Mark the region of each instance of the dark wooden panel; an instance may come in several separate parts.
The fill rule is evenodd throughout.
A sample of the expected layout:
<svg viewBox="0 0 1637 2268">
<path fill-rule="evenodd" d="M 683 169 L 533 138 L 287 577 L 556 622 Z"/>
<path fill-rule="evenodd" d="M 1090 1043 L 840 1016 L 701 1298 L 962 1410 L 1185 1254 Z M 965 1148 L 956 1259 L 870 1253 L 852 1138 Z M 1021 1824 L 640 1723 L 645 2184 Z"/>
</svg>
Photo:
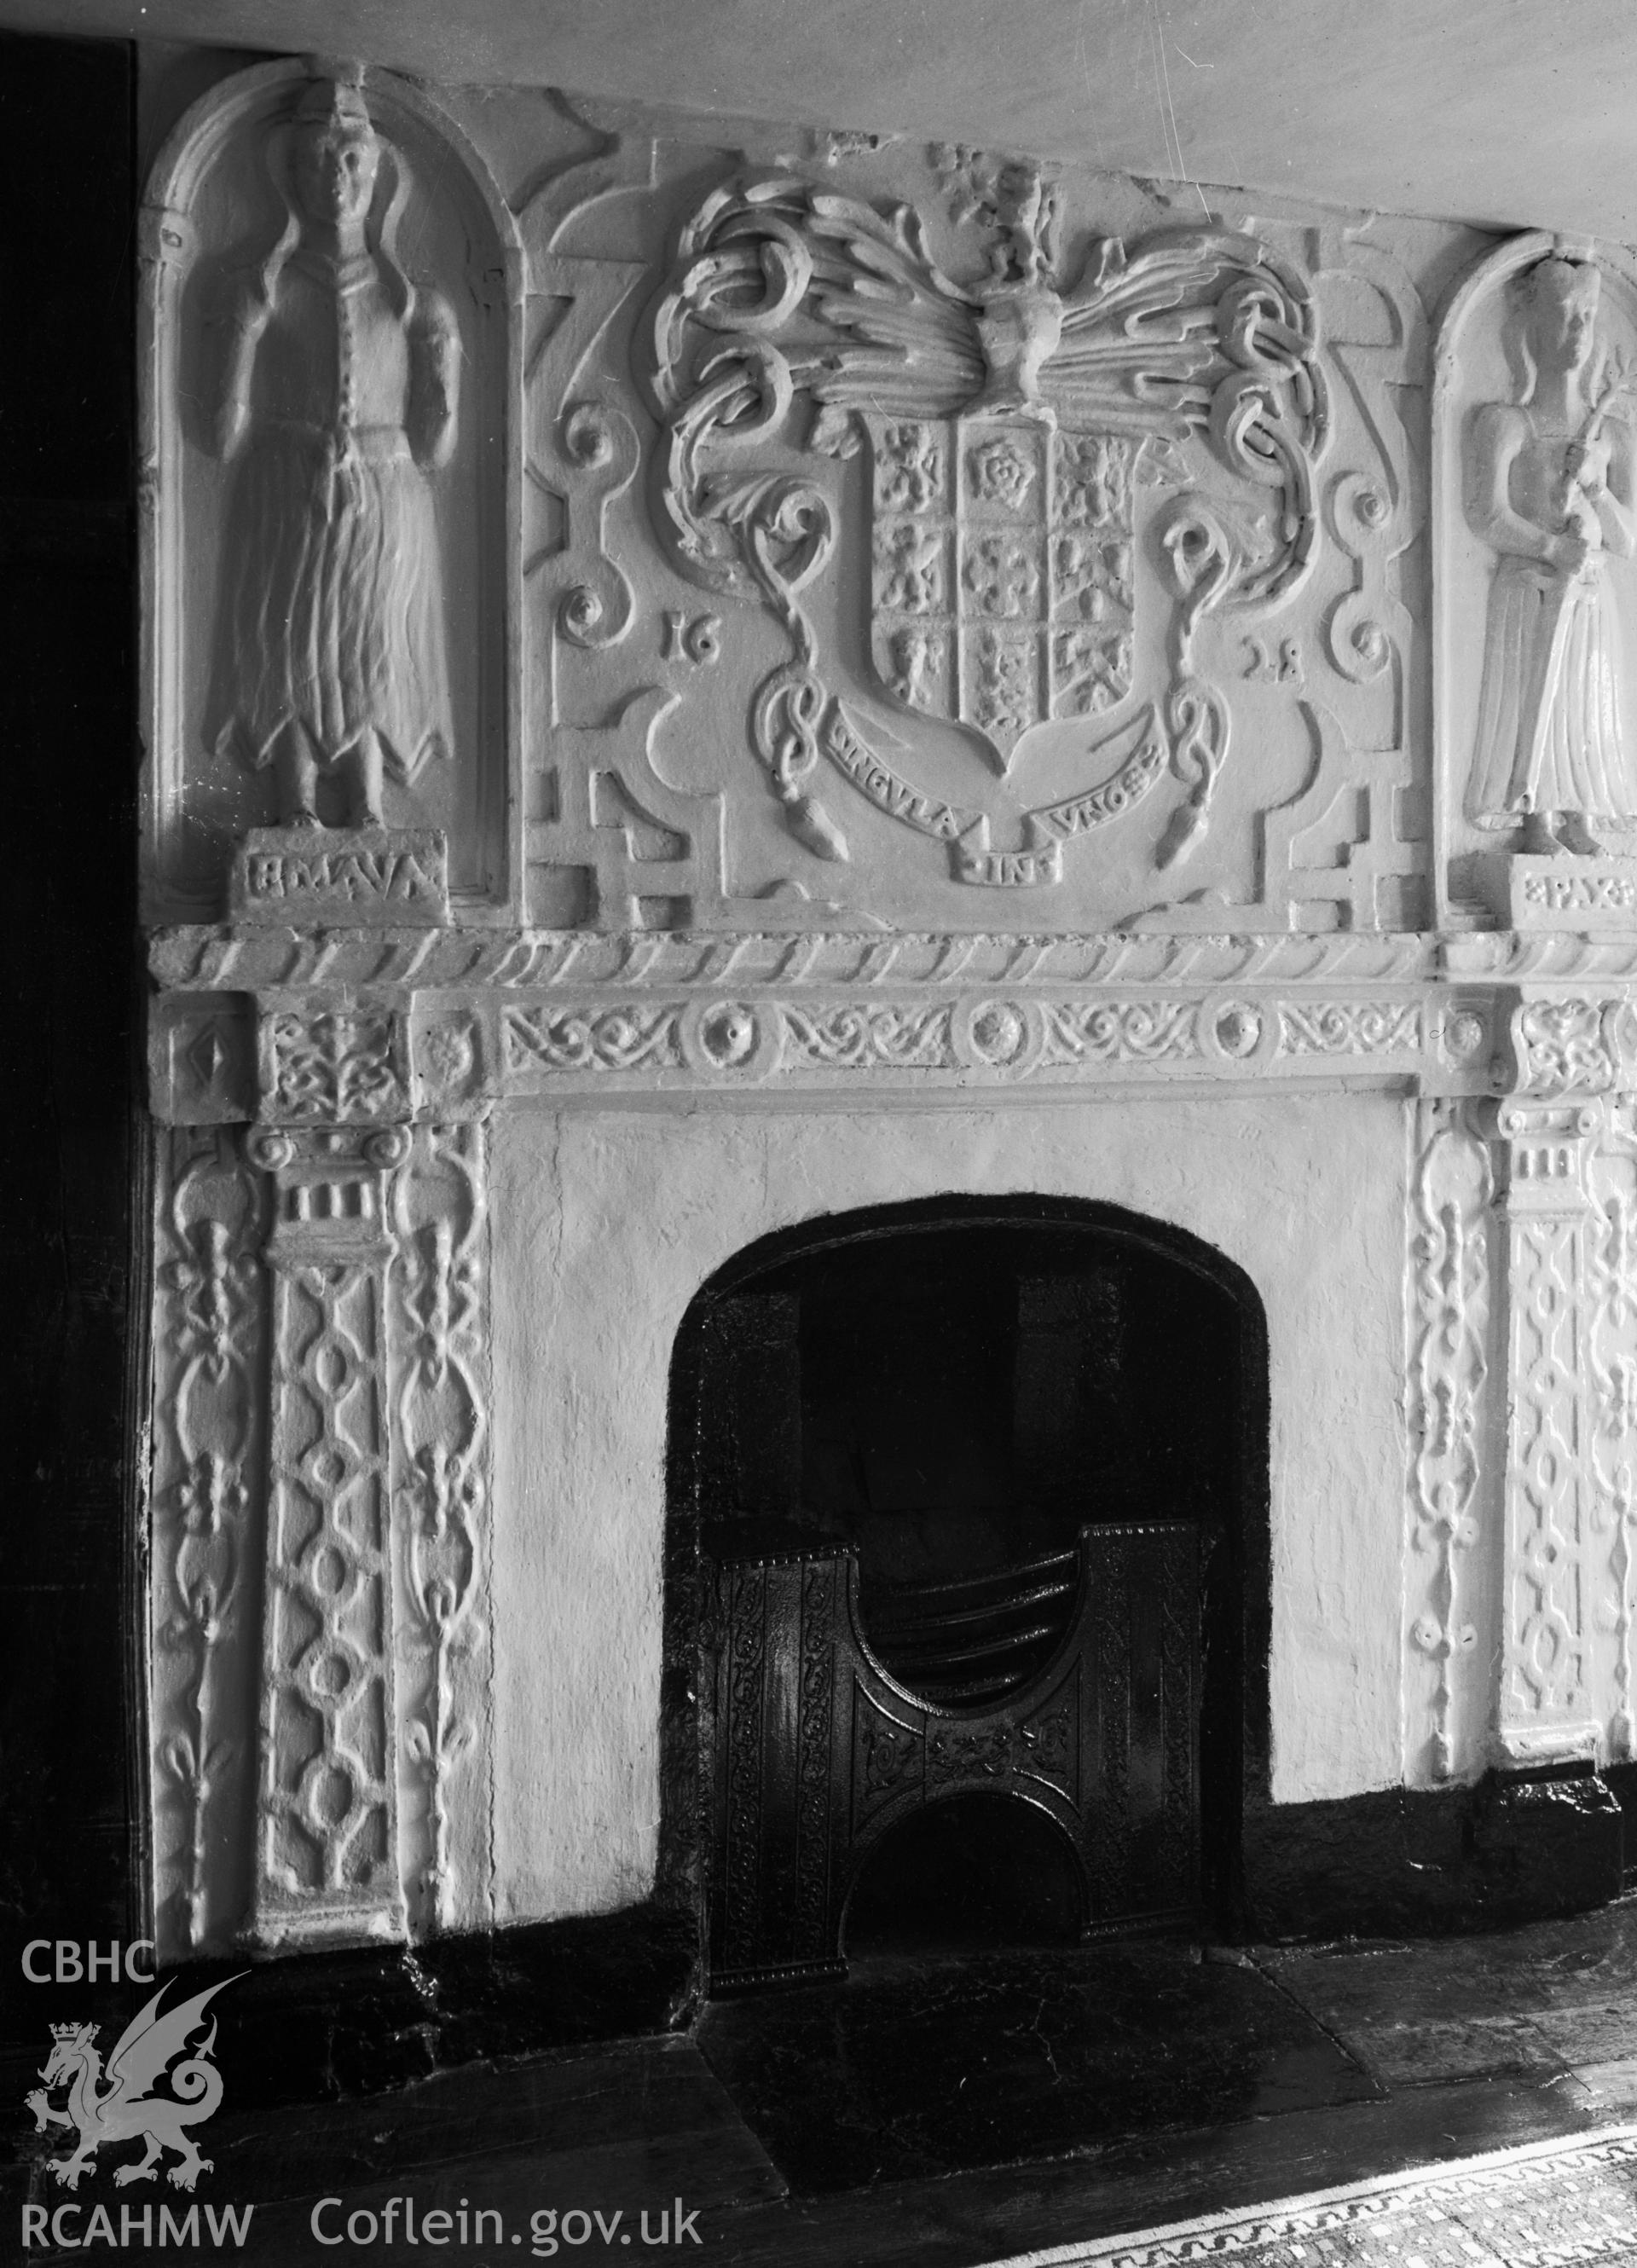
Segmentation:
<svg viewBox="0 0 1637 2268">
<path fill-rule="evenodd" d="M 0 1499 L 6 1508 L 5 1692 L 0 1698 L 0 1898 L 14 1947 L 36 1934 L 85 1940 L 134 1935 L 130 1773 L 136 1555 L 127 1525 L 134 1373 L 131 1196 L 136 1154 L 132 1031 L 136 990 L 133 818 L 137 757 L 134 727 L 132 51 L 127 46 L 0 36 L 0 272 L 8 339 L 0 366 L 0 738 L 5 755 L 10 858 L 0 917 L 0 956 L 7 973 L 6 1106 L 0 1116 L 0 1228 L 5 1425 L 0 1431 Z M 39 2064 L 13 1952 L 0 1993 L 9 2040 L 0 2073 L 13 2091 Z M 82 2012 L 111 2020 L 122 1997 L 105 1989 Z"/>
</svg>

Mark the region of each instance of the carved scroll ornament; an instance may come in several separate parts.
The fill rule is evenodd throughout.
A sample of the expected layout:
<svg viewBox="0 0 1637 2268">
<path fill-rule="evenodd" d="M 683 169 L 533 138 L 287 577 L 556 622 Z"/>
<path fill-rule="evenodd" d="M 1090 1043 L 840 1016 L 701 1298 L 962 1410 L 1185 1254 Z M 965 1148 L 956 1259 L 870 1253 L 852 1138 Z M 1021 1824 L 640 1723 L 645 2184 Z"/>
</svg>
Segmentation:
<svg viewBox="0 0 1637 2268">
<path fill-rule="evenodd" d="M 1095 239 L 1073 285 L 1060 279 L 1058 199 L 1035 168 L 1006 166 L 996 188 L 988 275 L 958 284 L 933 260 L 912 208 L 885 212 L 787 178 L 742 180 L 712 193 L 685 227 L 653 322 L 653 393 L 664 423 L 655 516 L 680 567 L 704 588 L 758 597 L 785 627 L 791 654 L 756 689 L 749 734 L 793 832 L 818 858 L 844 859 L 846 839 L 812 783 L 821 753 L 882 811 L 950 844 L 953 873 L 966 881 L 1023 885 L 1058 879 L 1063 842 L 1132 807 L 1169 771 L 1188 787 L 1156 852 L 1162 866 L 1184 856 L 1204 827 L 1229 740 L 1229 711 L 1194 654 L 1201 619 L 1219 606 L 1270 606 L 1293 593 L 1312 561 L 1319 531 L 1313 473 L 1329 431 L 1315 306 L 1305 284 L 1252 237 L 1216 229 L 1161 232 L 1133 247 Z M 799 395 L 815 412 L 807 445 L 820 457 L 869 451 L 874 542 L 872 657 L 878 687 L 903 708 L 978 733 L 1002 774 L 1021 734 L 1052 719 L 1110 719 L 1087 753 L 1105 764 L 1081 795 L 1027 814 L 1017 850 L 992 850 L 989 814 L 919 792 L 873 747 L 823 677 L 816 631 L 800 594 L 829 563 L 837 537 L 835 506 L 819 482 L 757 465 L 783 433 Z M 1133 491 L 1145 482 L 1176 489 L 1159 530 L 1173 594 L 1168 687 L 1147 715 L 1130 708 L 1139 573 Z M 1245 504 L 1230 508 L 1199 483 L 1208 461 L 1232 476 Z"/>
</svg>

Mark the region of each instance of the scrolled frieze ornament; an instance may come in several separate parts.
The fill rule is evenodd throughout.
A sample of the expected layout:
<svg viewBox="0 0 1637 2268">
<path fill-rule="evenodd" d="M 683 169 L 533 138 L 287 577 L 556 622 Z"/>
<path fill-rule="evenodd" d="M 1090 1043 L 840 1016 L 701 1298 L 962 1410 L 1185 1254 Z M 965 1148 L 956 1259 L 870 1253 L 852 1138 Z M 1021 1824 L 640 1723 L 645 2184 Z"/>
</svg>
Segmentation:
<svg viewBox="0 0 1637 2268">
<path fill-rule="evenodd" d="M 394 150 L 375 130 L 359 84 L 345 76 L 318 76 L 301 94 L 288 127 L 269 136 L 266 157 L 285 210 L 283 230 L 240 285 L 232 313 L 214 438 L 221 457 L 237 468 L 227 515 L 226 569 L 204 734 L 211 746 L 275 777 L 284 825 L 318 827 L 321 779 L 338 783 L 348 825 L 381 828 L 384 779 L 411 786 L 428 763 L 447 758 L 453 743 L 441 564 L 432 481 L 455 447 L 461 345 L 450 303 L 409 280 L 395 242 L 408 180 Z"/>
<path fill-rule="evenodd" d="M 844 838 L 811 784 L 822 755 L 881 811 L 945 842 L 956 880 L 1003 886 L 1058 880 L 1064 840 L 1135 808 L 1170 770 L 1190 791 L 1161 843 L 1161 865 L 1183 857 L 1203 828 L 1229 738 L 1225 700 L 1193 652 L 1199 618 L 1216 606 L 1272 607 L 1294 593 L 1312 562 L 1319 533 L 1314 473 L 1330 431 L 1316 306 L 1304 280 L 1253 236 L 1218 228 L 1161 231 L 1134 244 L 1094 237 L 1072 281 L 1062 254 L 1063 196 L 1036 166 L 1007 163 L 976 218 L 988 239 L 979 271 L 960 281 L 933 257 L 920 216 L 908 204 L 883 210 L 791 177 L 745 178 L 713 192 L 685 226 L 652 321 L 652 392 L 664 427 L 654 469 L 654 516 L 680 569 L 706 589 L 759 599 L 783 624 L 791 651 L 752 700 L 750 740 L 798 838 L 822 858 L 844 857 Z M 837 505 L 823 478 L 774 469 L 799 403 L 811 410 L 807 447 L 819 459 L 867 453 L 872 567 L 867 647 L 874 694 L 925 722 L 958 728 L 1006 780 L 1022 740 L 1043 724 L 1090 725 L 1083 792 L 1025 814 L 1016 850 L 992 847 L 989 811 L 920 790 L 875 749 L 828 683 L 804 591 L 827 567 L 837 542 Z M 1168 543 L 1176 617 L 1162 692 L 1139 684 L 1140 487 L 1181 490 Z"/>
</svg>

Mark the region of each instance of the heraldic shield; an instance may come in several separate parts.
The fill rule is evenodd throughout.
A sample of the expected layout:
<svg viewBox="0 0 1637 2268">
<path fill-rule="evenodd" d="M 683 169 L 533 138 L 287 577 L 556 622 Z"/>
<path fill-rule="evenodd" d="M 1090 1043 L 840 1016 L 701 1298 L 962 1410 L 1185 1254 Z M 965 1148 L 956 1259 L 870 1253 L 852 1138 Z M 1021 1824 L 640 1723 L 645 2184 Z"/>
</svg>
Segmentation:
<svg viewBox="0 0 1637 2268">
<path fill-rule="evenodd" d="M 908 709 L 975 728 L 985 736 L 1004 773 L 1022 735 L 1040 722 L 1100 716 L 1124 703 L 1132 689 L 1134 608 L 1133 494 L 1138 443 L 1105 433 L 1058 429 L 1040 419 L 867 417 L 872 455 L 872 659 L 881 686 Z"/>
</svg>

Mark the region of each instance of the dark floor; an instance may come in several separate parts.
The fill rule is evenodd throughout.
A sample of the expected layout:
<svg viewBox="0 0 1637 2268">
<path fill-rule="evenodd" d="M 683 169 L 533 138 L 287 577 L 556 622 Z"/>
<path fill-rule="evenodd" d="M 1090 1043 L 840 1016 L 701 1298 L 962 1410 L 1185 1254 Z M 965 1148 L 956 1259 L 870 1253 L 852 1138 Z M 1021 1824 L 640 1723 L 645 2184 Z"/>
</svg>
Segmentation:
<svg viewBox="0 0 1637 2268">
<path fill-rule="evenodd" d="M 400 2241 L 319 2246 L 309 2226 L 315 2198 L 339 2198 L 320 2226 L 339 2235 L 347 2215 L 412 2196 L 417 2218 L 438 2208 L 501 2214 L 503 2242 L 449 2240 L 463 2262 L 602 2255 L 619 2245 L 624 2263 L 674 2258 L 678 2241 L 724 2263 L 954 2268 L 1637 2117 L 1637 1900 L 1589 1917 L 1476 1939 L 1200 1957 L 1198 1948 L 1154 1943 L 934 1960 L 876 1955 L 841 1984 L 713 2004 L 696 2035 L 458 2072 L 386 2097 L 305 2113 L 218 2114 L 209 2128 L 215 2168 L 198 2197 L 256 2204 L 248 2242 L 183 2257 L 341 2263 L 429 2258 Z M 184 2198 L 113 2188 L 110 2165 L 76 2193 L 82 2205 L 180 2207 Z M 51 2206 L 64 2195 L 37 2174 L 33 2194 Z"/>
<path fill-rule="evenodd" d="M 853 1962 L 846 1981 L 714 2003 L 697 2032 L 704 2057 L 794 2192 L 804 2197 L 1065 2154 L 1147 2130 L 1207 2126 L 1384 2095 L 1384 2091 L 1306 2010 L 1256 1968 L 1199 1959 L 1197 1950 L 1144 1940 L 1073 1950 L 991 1953 L 938 1959 L 881 1956 Z"/>
</svg>

